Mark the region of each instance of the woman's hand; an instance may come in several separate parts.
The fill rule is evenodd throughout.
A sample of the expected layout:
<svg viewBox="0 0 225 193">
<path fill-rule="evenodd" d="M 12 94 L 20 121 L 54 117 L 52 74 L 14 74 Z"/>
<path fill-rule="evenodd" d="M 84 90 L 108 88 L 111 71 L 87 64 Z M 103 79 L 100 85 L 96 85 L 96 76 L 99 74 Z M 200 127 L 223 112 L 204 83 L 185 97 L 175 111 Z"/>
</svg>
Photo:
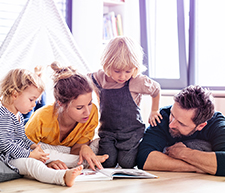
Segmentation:
<svg viewBox="0 0 225 193">
<path fill-rule="evenodd" d="M 65 163 L 59 160 L 55 160 L 57 161 L 53 161 L 47 164 L 46 163 L 47 167 L 58 170 L 64 170 L 68 169 L 68 168 Z"/>
<path fill-rule="evenodd" d="M 98 158 L 92 150 L 88 145 L 85 144 L 80 147 L 79 156 L 79 160 L 78 165 L 82 164 L 84 160 L 86 160 L 93 171 L 94 169 L 95 171 L 95 166 L 97 166 L 97 168 L 101 169 L 103 168 L 101 163 L 100 162 Z"/>
</svg>

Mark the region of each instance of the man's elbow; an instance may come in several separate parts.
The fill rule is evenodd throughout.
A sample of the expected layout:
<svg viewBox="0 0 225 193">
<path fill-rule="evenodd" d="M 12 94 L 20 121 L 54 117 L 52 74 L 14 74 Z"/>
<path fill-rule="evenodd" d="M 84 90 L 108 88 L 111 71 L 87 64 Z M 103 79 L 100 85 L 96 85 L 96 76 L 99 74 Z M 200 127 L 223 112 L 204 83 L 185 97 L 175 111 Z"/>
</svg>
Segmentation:
<svg viewBox="0 0 225 193">
<path fill-rule="evenodd" d="M 136 159 L 138 169 L 139 168 L 140 169 L 144 169 L 144 166 L 146 162 L 148 155 L 147 156 L 140 152 L 139 152 Z"/>
<path fill-rule="evenodd" d="M 151 169 L 149 161 L 148 157 L 149 159 L 149 154 L 146 156 L 138 156 L 137 159 L 137 165 L 139 169 L 148 170 L 150 170 Z"/>
</svg>

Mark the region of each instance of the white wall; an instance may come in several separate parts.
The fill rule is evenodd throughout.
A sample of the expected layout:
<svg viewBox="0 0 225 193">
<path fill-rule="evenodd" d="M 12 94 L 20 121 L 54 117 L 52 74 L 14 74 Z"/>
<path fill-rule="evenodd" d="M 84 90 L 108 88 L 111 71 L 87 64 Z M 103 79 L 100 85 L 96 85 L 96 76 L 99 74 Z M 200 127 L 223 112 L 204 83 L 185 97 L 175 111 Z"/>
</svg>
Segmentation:
<svg viewBox="0 0 225 193">
<path fill-rule="evenodd" d="M 104 8 L 102 0 L 73 0 L 72 31 L 74 37 L 79 49 L 87 62 L 90 66 L 92 71 L 95 71 L 101 67 L 99 63 L 100 56 L 102 52 L 103 48 L 102 39 L 103 15 Z M 127 0 L 122 11 L 123 13 L 123 21 L 124 35 L 127 35 L 133 38 L 140 43 L 140 30 L 139 7 L 139 0 Z"/>
<path fill-rule="evenodd" d="M 143 120 L 147 127 L 149 125 L 148 120 L 149 114 L 150 116 L 151 104 L 151 97 L 149 96 L 143 96 L 140 107 Z M 218 111 L 219 111 L 225 115 L 225 92 L 223 91 L 212 91 L 215 101 L 215 110 Z M 160 102 L 160 108 L 166 106 L 171 105 L 174 103 L 173 96 L 180 91 L 176 90 L 169 91 L 167 90 L 162 90 L 162 94 Z"/>
<path fill-rule="evenodd" d="M 73 0 L 72 23 L 72 32 L 79 49 L 81 50 L 81 54 L 82 54 L 89 65 L 94 71 L 94 66 L 98 64 L 101 47 L 102 35 L 102 17 L 103 13 L 102 0 Z"/>
<path fill-rule="evenodd" d="M 125 8 L 124 19 L 124 34 L 133 38 L 137 41 L 140 42 L 140 21 L 139 4 L 139 0 L 126 0 Z"/>
</svg>

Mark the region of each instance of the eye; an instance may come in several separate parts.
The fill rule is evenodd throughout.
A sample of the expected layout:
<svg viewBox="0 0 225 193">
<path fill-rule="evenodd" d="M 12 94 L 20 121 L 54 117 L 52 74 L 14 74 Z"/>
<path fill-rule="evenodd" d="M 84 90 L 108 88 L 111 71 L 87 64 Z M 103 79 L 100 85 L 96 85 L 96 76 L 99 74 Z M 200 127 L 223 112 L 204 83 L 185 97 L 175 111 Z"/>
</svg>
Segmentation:
<svg viewBox="0 0 225 193">
<path fill-rule="evenodd" d="M 126 71 L 126 73 L 131 73 L 131 71 Z"/>
<path fill-rule="evenodd" d="M 179 124 L 183 127 L 187 126 L 183 124 L 184 123 L 179 122 Z"/>
<path fill-rule="evenodd" d="M 84 107 L 78 107 L 75 109 L 80 110 Z"/>
<path fill-rule="evenodd" d="M 88 105 L 88 106 L 92 105 L 92 100 Z"/>
<path fill-rule="evenodd" d="M 33 103 L 34 99 L 29 99 L 31 103 L 32 101 Z"/>
<path fill-rule="evenodd" d="M 120 73 L 120 71 L 118 70 L 114 70 L 115 73 Z"/>
</svg>

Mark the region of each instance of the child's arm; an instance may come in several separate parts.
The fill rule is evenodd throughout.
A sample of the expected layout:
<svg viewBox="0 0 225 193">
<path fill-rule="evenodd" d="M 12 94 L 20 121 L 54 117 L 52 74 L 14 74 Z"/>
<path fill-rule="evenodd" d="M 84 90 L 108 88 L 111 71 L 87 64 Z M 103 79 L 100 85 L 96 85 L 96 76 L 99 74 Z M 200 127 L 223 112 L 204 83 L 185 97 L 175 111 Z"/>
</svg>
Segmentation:
<svg viewBox="0 0 225 193">
<path fill-rule="evenodd" d="M 152 126 L 156 126 L 158 121 L 158 123 L 160 123 L 162 118 L 162 116 L 159 111 L 159 107 L 160 95 L 160 91 L 159 93 L 156 97 L 152 98 L 152 107 L 151 112 L 149 118 L 149 122 L 151 125 Z"/>
<path fill-rule="evenodd" d="M 24 132 L 24 128 L 22 127 L 17 127 L 15 130 L 15 124 L 13 121 L 9 121 L 11 120 L 11 115 L 9 114 L 5 114 L 5 115 L 1 117 L 0 122 L 1 127 L 0 130 L 0 152 L 5 153 L 9 152 L 11 157 L 12 155 L 13 159 L 23 158 L 27 158 L 29 156 L 30 152 L 30 145 L 34 143 L 29 141 L 28 142 Z M 17 140 L 15 140 L 15 136 L 18 135 Z M 16 131 L 17 133 L 14 132 Z"/>
<path fill-rule="evenodd" d="M 34 143 L 34 144 L 31 145 L 30 148 L 31 149 L 33 150 L 38 147 L 38 145 Z M 43 149 L 41 148 L 41 144 L 39 150 L 44 153 Z"/>
<path fill-rule="evenodd" d="M 31 145 L 30 147 L 33 151 L 37 146 L 37 143 L 36 145 L 35 143 Z"/>
</svg>

